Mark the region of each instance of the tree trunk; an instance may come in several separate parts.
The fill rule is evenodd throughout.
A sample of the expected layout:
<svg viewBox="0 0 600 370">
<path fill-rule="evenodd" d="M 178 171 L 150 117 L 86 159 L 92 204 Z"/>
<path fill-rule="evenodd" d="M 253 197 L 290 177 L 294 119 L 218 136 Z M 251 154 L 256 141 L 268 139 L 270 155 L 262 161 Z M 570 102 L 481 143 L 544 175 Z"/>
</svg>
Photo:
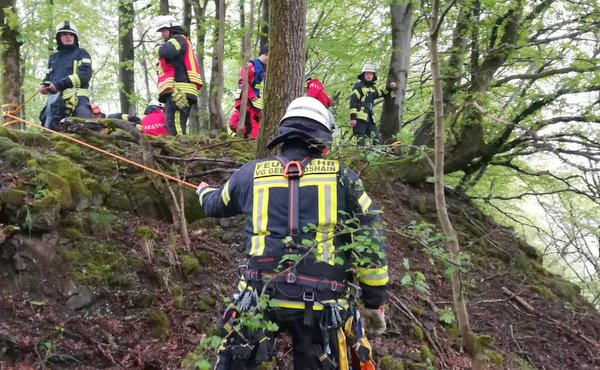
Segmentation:
<svg viewBox="0 0 600 370">
<path fill-rule="evenodd" d="M 444 123 L 444 111 L 442 85 L 437 44 L 439 29 L 438 20 L 439 0 L 433 0 L 430 21 L 430 29 L 429 46 L 431 57 L 431 70 L 433 86 L 433 108 L 434 112 L 435 134 L 434 138 L 435 148 L 434 184 L 437 214 L 443 231 L 449 242 L 449 253 L 452 266 L 451 282 L 454 306 L 457 317 L 458 326 L 466 349 L 472 360 L 472 369 L 478 370 L 484 368 L 483 354 L 474 338 L 470 325 L 462 288 L 462 281 L 460 273 L 460 248 L 455 230 L 449 218 L 444 190 L 444 138 L 445 134 Z"/>
<path fill-rule="evenodd" d="M 225 7 L 224 0 L 215 0 L 215 5 L 217 9 L 215 16 L 218 26 L 215 31 L 215 43 L 212 61 L 211 79 L 209 95 L 209 107 L 211 127 L 210 130 L 210 135 L 214 137 L 219 132 L 224 130 L 225 126 L 225 120 L 221 105 L 223 93 L 223 66 L 224 44 Z"/>
<path fill-rule="evenodd" d="M 249 92 L 248 89 L 248 70 L 247 72 L 248 64 L 247 62 L 250 58 L 249 54 L 250 46 L 250 41 L 252 34 L 254 19 L 254 0 L 250 0 L 250 17 L 247 28 L 242 41 L 242 78 L 240 111 L 236 135 L 237 137 L 242 138 L 245 127 L 245 124 L 247 112 L 247 105 Z M 243 26 L 244 23 L 244 1 L 240 1 L 240 19 Z"/>
<path fill-rule="evenodd" d="M 384 99 L 380 125 L 380 129 L 384 142 L 388 141 L 394 137 L 402 128 L 402 120 L 404 108 L 404 102 L 407 85 L 412 33 L 412 17 L 414 8 L 413 3 L 407 0 L 394 0 L 390 5 L 392 37 L 392 54 L 390 60 L 390 64 L 387 78 L 387 82 L 397 81 L 397 89 L 392 97 Z"/>
<path fill-rule="evenodd" d="M 169 0 L 160 0 L 160 15 L 168 15 L 169 13 Z"/>
<path fill-rule="evenodd" d="M 197 0 L 193 3 L 197 27 L 196 28 L 196 56 L 199 63 L 200 73 L 203 87 L 199 92 L 197 107 L 197 116 L 198 126 L 197 131 L 190 131 L 193 133 L 198 133 L 203 129 L 209 130 L 208 97 L 208 90 L 209 90 L 206 78 L 206 70 L 204 66 L 205 49 L 206 31 L 207 27 L 206 22 L 206 11 L 208 0 L 204 0 L 202 6 L 200 6 L 200 2 Z"/>
<path fill-rule="evenodd" d="M 2 87 L 2 111 L 12 111 L 18 108 L 20 103 L 21 91 L 21 59 L 20 48 L 22 44 L 19 40 L 19 29 L 11 28 L 5 19 L 10 16 L 17 16 L 15 12 L 16 0 L 0 0 L 0 7 L 1 11 L 0 16 L 0 41 L 2 45 L 1 52 L 1 62 L 4 69 L 3 75 L 0 83 Z M 21 117 L 20 112 L 14 112 L 15 116 Z M 11 121 L 11 118 L 6 118 L 4 122 Z"/>
<path fill-rule="evenodd" d="M 192 0 L 183 0 L 183 22 L 182 20 L 183 29 L 191 36 L 192 32 L 191 32 L 192 10 Z"/>
<path fill-rule="evenodd" d="M 268 45 L 269 27 L 269 0 L 262 0 L 261 6 L 260 27 L 259 42 L 260 48 Z"/>
<path fill-rule="evenodd" d="M 130 101 L 135 93 L 134 60 L 133 27 L 135 14 L 132 0 L 120 0 L 118 8 L 119 16 L 118 26 L 119 32 L 119 76 L 121 88 L 120 89 L 120 102 L 121 112 L 129 114 L 135 114 L 135 107 Z"/>
<path fill-rule="evenodd" d="M 306 11 L 307 0 L 282 0 L 271 2 L 270 7 L 269 27 L 270 31 L 269 44 L 269 56 L 264 103 L 257 146 L 257 159 L 271 154 L 264 146 L 276 131 L 279 121 L 284 114 L 286 108 L 291 101 L 303 94 L 305 55 Z"/>
</svg>

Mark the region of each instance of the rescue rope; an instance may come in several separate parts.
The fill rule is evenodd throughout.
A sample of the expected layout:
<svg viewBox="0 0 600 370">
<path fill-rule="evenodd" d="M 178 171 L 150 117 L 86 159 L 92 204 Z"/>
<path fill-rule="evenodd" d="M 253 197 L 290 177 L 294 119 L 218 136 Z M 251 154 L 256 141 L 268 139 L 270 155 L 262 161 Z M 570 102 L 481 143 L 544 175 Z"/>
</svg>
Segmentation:
<svg viewBox="0 0 600 370">
<path fill-rule="evenodd" d="M 98 152 L 133 165 L 160 176 L 187 186 L 196 190 L 198 186 L 152 168 L 141 164 L 118 155 L 109 152 L 105 150 L 79 140 L 70 136 L 47 128 L 40 125 L 39 127 L 43 130 L 72 141 Z M 6 127 L 15 123 L 20 122 L 31 125 L 35 125 L 34 123 L 12 115 L 13 112 L 3 112 L 3 116 L 13 118 L 13 120 L 2 125 L 2 127 Z"/>
<path fill-rule="evenodd" d="M 15 109 L 7 113 L 11 114 L 15 114 L 18 113 L 21 109 L 35 97 L 39 94 L 39 90 L 37 90 L 33 95 Z M 5 112 L 3 112 L 3 116 Z"/>
</svg>

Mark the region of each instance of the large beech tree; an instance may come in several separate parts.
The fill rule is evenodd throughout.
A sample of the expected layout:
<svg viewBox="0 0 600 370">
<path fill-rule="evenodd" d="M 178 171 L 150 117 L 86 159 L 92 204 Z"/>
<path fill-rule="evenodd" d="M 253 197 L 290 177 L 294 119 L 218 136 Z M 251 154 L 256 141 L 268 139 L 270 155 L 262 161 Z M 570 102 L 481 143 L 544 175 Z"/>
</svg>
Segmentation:
<svg viewBox="0 0 600 370">
<path fill-rule="evenodd" d="M 262 113 L 260 131 L 258 139 L 257 157 L 264 157 L 270 153 L 265 147 L 269 139 L 274 135 L 279 121 L 283 115 L 288 104 L 294 99 L 302 95 L 305 58 L 306 6 L 306 0 L 282 0 L 270 2 L 269 17 L 269 60 L 267 70 L 266 86 L 264 102 L 264 109 Z"/>
</svg>

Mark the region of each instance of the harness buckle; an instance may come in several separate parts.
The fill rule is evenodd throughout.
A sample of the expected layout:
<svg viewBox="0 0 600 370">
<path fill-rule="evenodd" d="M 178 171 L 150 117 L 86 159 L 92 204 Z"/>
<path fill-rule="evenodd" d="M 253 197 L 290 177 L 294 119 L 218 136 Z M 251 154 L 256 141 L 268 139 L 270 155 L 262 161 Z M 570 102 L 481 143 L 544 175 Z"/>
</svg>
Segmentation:
<svg viewBox="0 0 600 370">
<path fill-rule="evenodd" d="M 313 290 L 308 290 L 310 291 L 305 290 L 303 293 L 303 301 L 308 302 L 314 302 L 315 298 L 315 294 Z"/>
<path fill-rule="evenodd" d="M 303 176 L 303 170 L 300 162 L 298 161 L 289 161 L 285 166 L 283 174 L 284 177 L 290 179 L 297 179 Z"/>
<path fill-rule="evenodd" d="M 294 272 L 290 271 L 286 274 L 285 278 L 286 282 L 290 284 L 292 284 L 296 282 L 297 280 L 297 276 Z"/>
<path fill-rule="evenodd" d="M 332 280 L 331 282 L 330 280 L 331 287 L 330 285 L 331 290 L 335 292 L 337 290 L 338 286 L 338 282 L 336 280 Z"/>
</svg>

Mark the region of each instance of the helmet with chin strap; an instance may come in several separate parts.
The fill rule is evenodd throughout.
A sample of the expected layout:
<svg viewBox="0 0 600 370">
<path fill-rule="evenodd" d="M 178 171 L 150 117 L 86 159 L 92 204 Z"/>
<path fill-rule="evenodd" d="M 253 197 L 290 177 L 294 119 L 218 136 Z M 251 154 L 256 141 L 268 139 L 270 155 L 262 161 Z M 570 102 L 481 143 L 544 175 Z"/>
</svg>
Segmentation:
<svg viewBox="0 0 600 370">
<path fill-rule="evenodd" d="M 280 125 L 277 131 L 277 135 L 267 143 L 267 148 L 270 149 L 281 143 L 291 139 L 298 139 L 313 144 L 326 144 L 331 142 L 332 138 L 332 134 L 335 128 L 335 124 L 332 120 L 332 116 L 328 109 L 320 102 L 316 99 L 304 96 L 293 100 L 289 105 L 284 115 L 280 121 Z"/>
<path fill-rule="evenodd" d="M 73 35 L 75 39 L 75 43 L 78 43 L 78 31 L 75 25 L 68 21 L 63 21 L 56 26 L 55 33 L 55 38 L 58 44 L 62 46 L 62 43 L 60 39 L 60 34 L 63 33 L 69 33 Z"/>
</svg>

